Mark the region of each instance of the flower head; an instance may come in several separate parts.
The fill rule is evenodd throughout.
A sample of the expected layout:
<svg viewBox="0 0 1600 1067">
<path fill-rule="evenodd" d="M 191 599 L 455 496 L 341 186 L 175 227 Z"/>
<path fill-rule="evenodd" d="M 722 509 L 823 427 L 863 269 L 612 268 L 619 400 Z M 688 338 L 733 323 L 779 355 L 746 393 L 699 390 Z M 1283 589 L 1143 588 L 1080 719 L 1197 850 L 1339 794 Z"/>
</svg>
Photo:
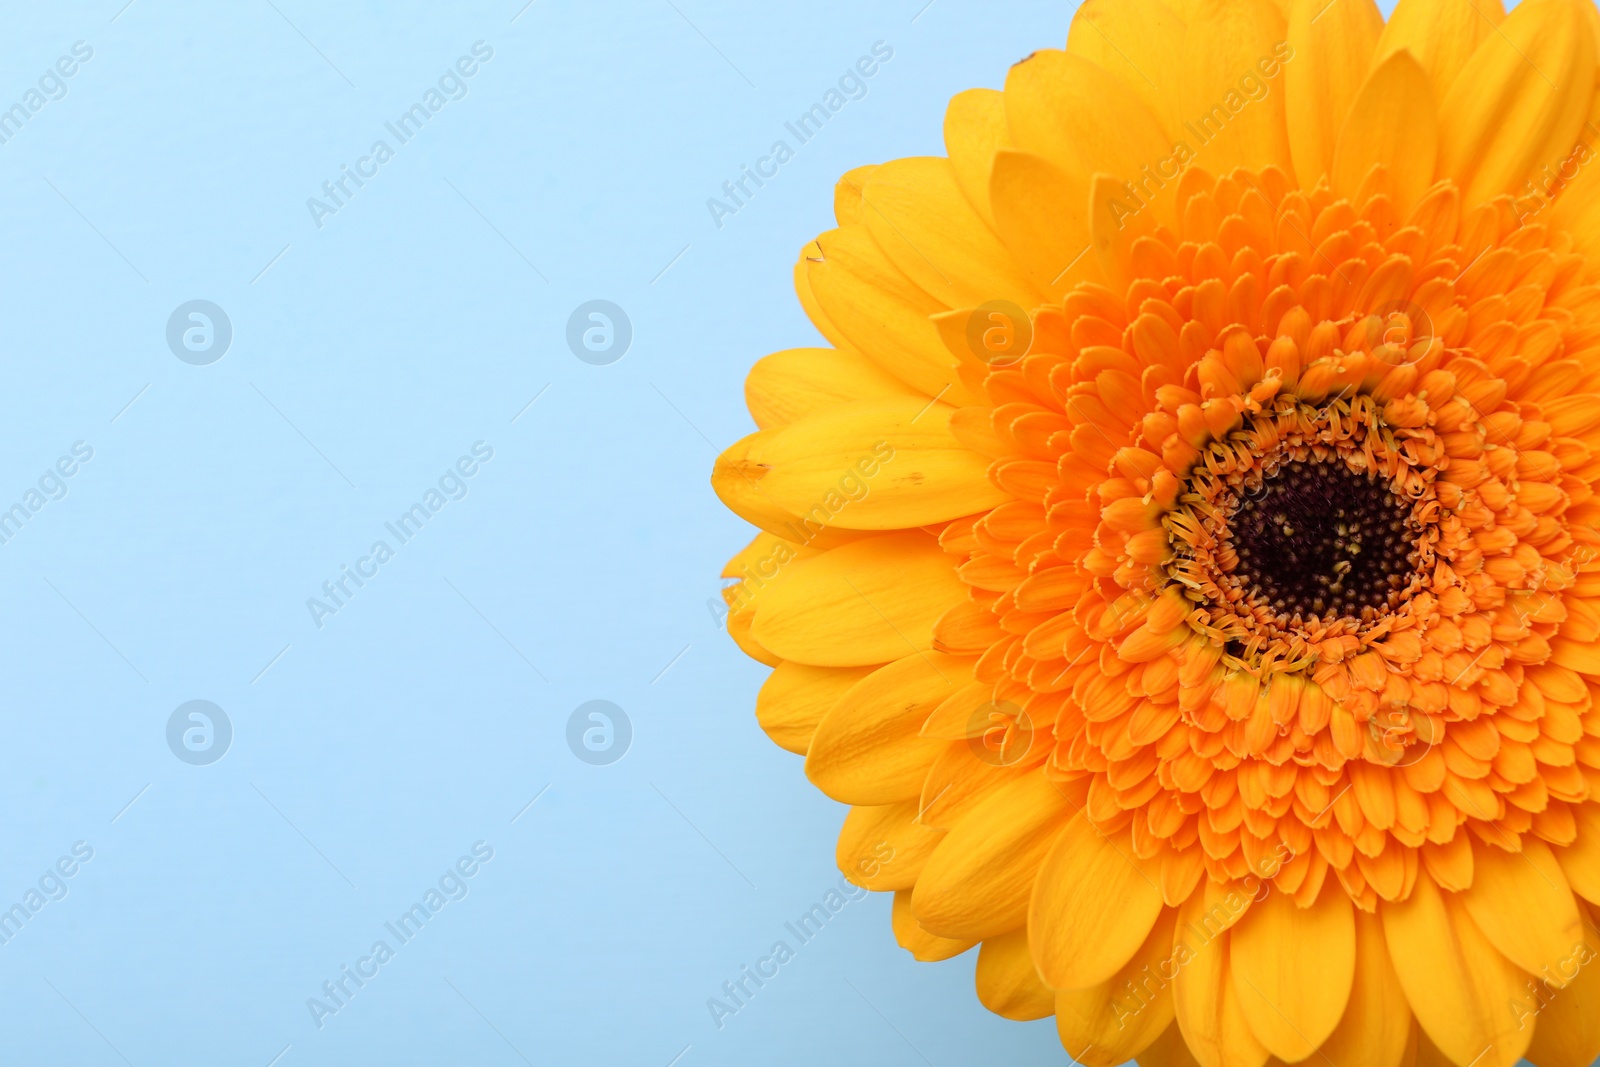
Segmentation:
<svg viewBox="0 0 1600 1067">
<path fill-rule="evenodd" d="M 758 719 L 825 793 L 852 805 L 839 841 L 839 866 L 865 888 L 895 891 L 894 935 L 920 959 L 944 959 L 978 944 L 977 989 L 985 1006 L 1015 1019 L 1055 1015 L 1064 1046 L 1079 1062 L 1261 1067 L 1268 1059 L 1397 1065 L 1413 1054 L 1458 1064 L 1588 1065 L 1600 1046 L 1600 514 L 1600 182 L 1594 162 L 1600 17 L 1589 0 L 1525 0 L 1508 16 L 1494 0 L 1402 0 L 1387 25 L 1369 0 L 1086 0 L 1063 51 L 1037 52 L 1011 69 L 1004 91 L 970 90 L 950 102 L 945 157 L 898 160 L 846 174 L 835 195 L 839 226 L 805 248 L 795 272 L 801 302 L 832 348 L 782 351 L 755 365 L 746 392 L 760 430 L 723 454 L 712 479 L 724 502 L 764 531 L 729 564 L 729 630 L 749 654 L 776 667 L 758 702 Z"/>
</svg>

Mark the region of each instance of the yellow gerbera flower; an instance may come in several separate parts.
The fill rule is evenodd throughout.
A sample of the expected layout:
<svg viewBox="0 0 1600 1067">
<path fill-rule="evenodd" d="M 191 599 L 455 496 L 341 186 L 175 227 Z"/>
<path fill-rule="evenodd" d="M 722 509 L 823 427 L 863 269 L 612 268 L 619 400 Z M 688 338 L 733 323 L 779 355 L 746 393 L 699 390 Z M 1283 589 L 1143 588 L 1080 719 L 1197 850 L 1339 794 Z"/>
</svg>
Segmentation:
<svg viewBox="0 0 1600 1067">
<path fill-rule="evenodd" d="M 852 805 L 837 846 L 840 868 L 867 889 L 894 891 L 893 933 L 919 959 L 944 959 L 978 944 L 977 995 L 993 1011 L 1019 1020 L 1054 1014 L 1065 1049 L 1080 1062 L 1259 1067 L 1270 1059 L 1337 1064 L 1585 1065 L 1600 1048 L 1600 574 L 1600 116 L 1596 92 L 1600 16 L 1588 0 L 1402 0 L 1387 25 L 1371 0 L 1086 0 L 1063 50 L 1035 53 L 1009 71 L 1004 91 L 969 90 L 949 104 L 945 157 L 898 160 L 849 172 L 836 188 L 837 227 L 805 248 L 794 273 L 801 302 L 832 348 L 784 350 L 755 364 L 746 388 L 758 430 L 720 457 L 712 482 L 728 506 L 763 530 L 726 570 L 729 633 L 773 672 L 757 701 L 759 722 L 827 795 Z"/>
</svg>

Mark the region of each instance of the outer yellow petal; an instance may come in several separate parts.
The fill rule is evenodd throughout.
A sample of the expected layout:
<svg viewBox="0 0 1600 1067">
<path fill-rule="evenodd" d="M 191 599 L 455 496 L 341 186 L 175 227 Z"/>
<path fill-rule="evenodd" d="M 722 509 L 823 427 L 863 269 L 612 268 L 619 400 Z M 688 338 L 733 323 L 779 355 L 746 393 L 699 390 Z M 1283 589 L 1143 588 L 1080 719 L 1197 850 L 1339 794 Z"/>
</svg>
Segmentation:
<svg viewBox="0 0 1600 1067">
<path fill-rule="evenodd" d="M 1022 150 L 1040 155 L 1087 188 L 1088 178 L 1096 172 L 1107 172 L 1129 182 L 1139 179 L 1144 168 L 1172 156 L 1173 145 L 1156 118 L 1119 78 L 1080 56 L 1053 50 L 1042 50 L 1013 66 L 1006 79 L 1005 104 L 1013 143 Z M 1175 182 L 1168 195 L 1158 200 L 1157 217 L 1169 222 L 1175 219 Z"/>
<path fill-rule="evenodd" d="M 783 661 L 761 645 L 751 634 L 754 612 L 750 610 L 732 611 L 727 618 L 727 631 L 737 646 L 747 655 L 761 663 L 775 668 Z"/>
<path fill-rule="evenodd" d="M 777 504 L 763 488 L 762 481 L 769 470 L 751 457 L 752 450 L 771 437 L 777 431 L 759 431 L 742 439 L 724 451 L 715 462 L 711 479 L 712 488 L 721 501 L 737 515 L 784 541 L 814 549 L 831 548 L 855 539 L 860 536 L 851 532 L 828 529 L 820 523 L 803 521 Z M 724 574 L 728 577 L 746 577 L 745 571 Z"/>
<path fill-rule="evenodd" d="M 1296 174 L 1303 187 L 1310 188 L 1319 177 L 1331 171 L 1337 137 L 1369 69 L 1370 58 L 1383 27 L 1383 18 L 1373 0 L 1291 0 L 1288 21 L 1288 43 L 1294 50 L 1294 60 L 1285 66 L 1284 81 L 1290 148 Z"/>
<path fill-rule="evenodd" d="M 1571 954 L 1573 946 L 1583 939 L 1577 903 L 1555 858 L 1544 843 L 1531 837 L 1525 839 L 1521 853 L 1512 853 L 1474 841 L 1474 871 L 1472 885 L 1457 896 L 1479 930 L 1510 961 L 1530 973 L 1541 974 Z"/>
<path fill-rule="evenodd" d="M 1139 1067 L 1199 1067 L 1199 1062 L 1190 1051 L 1178 1026 L 1174 1023 L 1154 1042 L 1136 1056 Z"/>
<path fill-rule="evenodd" d="M 975 982 L 979 1000 L 990 1011 L 1009 1019 L 1023 1021 L 1041 1018 L 1051 1014 L 1055 1007 L 1055 996 L 1043 983 L 1034 967 L 1029 949 L 1026 929 L 1019 930 L 986 939 L 980 948 L 975 975 Z"/>
<path fill-rule="evenodd" d="M 932 628 L 939 616 L 967 593 L 950 560 L 933 538 L 917 530 L 865 538 L 785 567 L 758 597 L 752 634 L 761 645 L 782 658 L 823 666 L 852 666 L 889 662 L 910 652 L 932 649 Z"/>
<path fill-rule="evenodd" d="M 805 252 L 804 263 L 809 290 L 837 337 L 828 335 L 837 347 L 843 342 L 878 363 L 883 369 L 932 398 L 943 393 L 945 401 L 964 403 L 972 399 L 956 375 L 955 366 L 928 317 L 948 308 L 914 284 L 885 256 L 865 227 L 849 227 L 823 233 Z"/>
<path fill-rule="evenodd" d="M 977 939 L 956 939 L 940 937 L 929 932 L 919 924 L 911 909 L 912 890 L 906 889 L 895 892 L 891 915 L 892 930 L 898 944 L 910 952 L 920 962 L 935 962 L 951 958 L 964 952 L 977 944 Z"/>
<path fill-rule="evenodd" d="M 1589 802 L 1574 808 L 1577 824 L 1577 837 L 1571 846 L 1554 849 L 1555 854 L 1568 883 L 1577 894 L 1593 904 L 1600 904 L 1600 804 Z"/>
<path fill-rule="evenodd" d="M 1255 170 L 1274 164 L 1290 175 L 1293 171 L 1286 121 L 1284 83 L 1278 79 L 1284 64 L 1299 62 L 1286 42 L 1287 28 L 1281 12 L 1267 0 L 1194 0 L 1183 56 L 1181 106 L 1187 125 L 1178 134 L 1196 152 L 1196 164 L 1216 175 L 1241 166 Z M 1269 90 L 1260 100 L 1251 100 L 1240 83 L 1251 78 Z"/>
<path fill-rule="evenodd" d="M 910 655 L 877 669 L 848 690 L 820 722 L 807 753 L 805 772 L 812 783 L 831 798 L 853 804 L 885 804 L 917 798 L 928 769 L 946 743 L 920 737 L 920 726 L 932 711 L 970 677 L 973 661 L 931 651 Z"/>
<path fill-rule="evenodd" d="M 1401 50 L 1411 51 L 1427 74 L 1436 100 L 1443 98 L 1480 44 L 1492 34 L 1505 17 L 1501 0 L 1400 0 L 1379 37 L 1374 56 L 1374 64 Z"/>
<path fill-rule="evenodd" d="M 1276 1056 L 1289 1062 L 1305 1059 L 1336 1029 L 1348 1002 L 1355 971 L 1356 939 L 1352 905 L 1342 885 L 1330 879 L 1312 907 L 1301 909 L 1287 893 L 1269 892 L 1266 899 L 1256 904 L 1231 932 L 1230 967 L 1241 1007 L 1256 1037 Z"/>
<path fill-rule="evenodd" d="M 1179 73 L 1186 29 L 1185 21 L 1172 7 L 1155 0 L 1086 0 L 1075 13 L 1069 33 L 1067 51 L 1093 62 L 1120 79 L 1158 121 L 1169 143 L 1176 139 L 1185 119 L 1178 107 L 1180 92 Z"/>
<path fill-rule="evenodd" d="M 729 559 L 722 572 L 722 577 L 745 579 L 752 587 L 760 574 L 771 575 L 775 562 L 784 557 L 807 558 L 820 554 L 822 550 L 814 545 L 803 545 L 762 530 L 745 547 Z M 748 591 L 736 585 L 734 589 L 745 593 L 748 600 Z"/>
<path fill-rule="evenodd" d="M 903 529 L 936 523 L 983 511 L 1011 498 L 987 478 L 989 459 L 965 447 L 949 430 L 952 407 L 915 398 L 859 402 L 807 416 L 763 439 L 751 452 L 751 459 L 767 469 L 759 484 L 768 499 L 787 511 L 836 528 L 875 530 Z"/>
<path fill-rule="evenodd" d="M 1163 908 L 1158 863 L 1136 858 L 1127 831 L 1105 836 L 1080 812 L 1073 815 L 1040 869 L 1029 908 L 1029 928 L 1036 964 L 1048 985 L 1058 990 L 1086 988 L 1105 981 L 1123 967 L 1145 941 Z"/>
<path fill-rule="evenodd" d="M 770 354 L 753 365 L 745 383 L 746 403 L 758 427 L 765 429 L 781 427 L 808 415 L 851 401 L 921 396 L 918 392 L 856 352 L 829 348 L 796 348 Z"/>
<path fill-rule="evenodd" d="M 1413 1027 L 1411 1014 L 1398 978 L 1390 961 L 1381 921 L 1377 916 L 1358 911 L 1355 915 L 1356 964 L 1353 984 L 1347 1006 L 1338 1026 L 1321 1047 L 1319 1055 L 1311 1058 L 1320 1062 L 1323 1058 L 1342 1067 L 1402 1067 Z"/>
<path fill-rule="evenodd" d="M 1558 991 L 1541 987 L 1523 998 L 1523 1007 L 1531 1011 L 1542 998 L 1550 998 L 1537 1013 L 1535 1024 L 1530 1014 L 1528 1023 L 1534 1026 L 1534 1036 L 1525 1056 L 1539 1067 L 1589 1067 L 1600 1054 L 1600 965 L 1600 935 L 1590 928 L 1582 948 L 1571 953 L 1561 969 L 1562 977 L 1571 976 L 1570 984 Z"/>
<path fill-rule="evenodd" d="M 1171 949 L 1178 911 L 1166 908 L 1132 959 L 1108 980 L 1085 989 L 1058 992 L 1055 1004 L 1058 1033 L 1064 1047 L 1076 1061 L 1088 1067 L 1114 1067 L 1143 1052 L 1172 1026 L 1174 1012 L 1170 982 L 1177 968 Z"/>
<path fill-rule="evenodd" d="M 876 167 L 862 191 L 868 231 L 901 272 L 947 307 L 973 306 L 991 300 L 1010 300 L 1030 307 L 1044 296 L 1019 270 L 999 240 L 962 193 L 950 160 L 940 157 L 913 157 L 894 160 Z"/>
<path fill-rule="evenodd" d="M 996 155 L 990 178 L 990 196 L 997 232 L 1039 286 L 1058 298 L 1082 281 L 1098 281 L 1101 277 L 1098 261 L 1091 253 L 1088 213 L 1089 177 L 1073 178 L 1040 155 L 1006 148 Z"/>
<path fill-rule="evenodd" d="M 876 168 L 875 164 L 854 168 L 843 175 L 835 184 L 834 205 L 835 218 L 839 226 L 862 226 L 866 224 L 865 219 L 866 210 L 861 193 L 864 184 Z"/>
<path fill-rule="evenodd" d="M 1149 210 L 1138 210 L 1138 204 L 1130 198 L 1123 183 L 1104 173 L 1097 173 L 1091 180 L 1089 203 L 1091 240 L 1103 274 L 1115 290 L 1125 288 L 1131 280 L 1131 249 L 1138 238 L 1155 235 L 1156 223 Z"/>
<path fill-rule="evenodd" d="M 1500 31 L 1485 39 L 1440 104 L 1439 172 L 1462 183 L 1468 208 L 1501 193 L 1518 191 L 1543 164 L 1556 165 L 1569 155 L 1593 98 L 1596 56 L 1595 39 L 1578 5 L 1587 0 L 1523 0 L 1506 19 Z"/>
<path fill-rule="evenodd" d="M 1426 75 L 1409 51 L 1401 50 L 1381 62 L 1366 79 L 1349 110 L 1334 153 L 1331 184 L 1336 194 L 1353 200 L 1372 165 L 1381 163 L 1388 169 L 1400 217 L 1405 217 L 1434 181 L 1438 146 L 1438 125 L 1436 107 Z"/>
<path fill-rule="evenodd" d="M 1037 773 L 1037 766 L 1023 763 L 1007 766 L 996 765 L 991 758 L 977 754 L 978 746 L 963 743 L 950 746 L 933 764 L 924 783 L 921 797 L 924 822 L 931 826 L 947 828 L 952 827 L 986 796 L 1003 785 L 1021 776 Z"/>
<path fill-rule="evenodd" d="M 1262 1067 L 1271 1056 L 1248 1026 L 1229 974 L 1229 933 L 1217 932 L 1207 918 L 1212 909 L 1208 907 L 1205 888 L 1201 888 L 1180 908 L 1173 957 L 1178 967 L 1173 983 L 1175 1017 L 1190 1051 L 1202 1067 Z"/>
<path fill-rule="evenodd" d="M 1543 173 L 1533 180 L 1534 194 L 1519 201 L 1521 215 L 1543 212 L 1546 206 L 1541 202 L 1552 192 L 1558 193 L 1553 204 L 1536 219 L 1570 231 L 1574 238 L 1575 250 L 1591 255 L 1600 250 L 1600 169 L 1594 166 L 1597 151 L 1600 147 L 1600 95 L 1596 96 L 1571 154 L 1551 167 L 1549 173 L 1566 182 L 1559 190 L 1552 187 Z"/>
<path fill-rule="evenodd" d="M 913 800 L 884 806 L 855 806 L 846 816 L 836 847 L 836 860 L 840 869 L 853 883 L 873 891 L 911 889 L 927 860 L 943 836 L 943 832 L 929 829 L 917 820 L 918 804 Z"/>
<path fill-rule="evenodd" d="M 762 728 L 773 741 L 790 752 L 804 755 L 818 723 L 848 689 L 871 671 L 871 667 L 819 667 L 798 663 L 783 662 L 778 665 L 763 685 L 757 697 L 756 717 Z"/>
<path fill-rule="evenodd" d="M 809 275 L 812 259 L 821 256 L 820 248 L 813 242 L 804 247 L 797 258 L 793 270 L 793 281 L 797 297 L 808 319 L 829 344 L 838 349 L 847 349 L 852 346 L 843 333 L 835 326 L 822 309 L 812 289 Z"/>
<path fill-rule="evenodd" d="M 970 204 L 986 222 L 993 226 L 993 217 L 989 202 L 988 176 L 994 153 L 1006 145 L 1008 136 L 1003 95 L 997 90 L 975 88 L 956 94 L 948 104 L 944 124 L 945 147 L 957 182 Z"/>
<path fill-rule="evenodd" d="M 1414 1048 L 1414 1059 L 1410 1067 L 1459 1067 L 1430 1041 L 1425 1031 L 1413 1023 L 1412 1044 Z"/>
<path fill-rule="evenodd" d="M 1042 772 L 1035 771 L 997 789 L 966 813 L 939 845 L 919 879 L 913 895 L 913 909 L 921 925 L 943 936 L 985 938 L 1020 927 L 1027 916 L 1029 895 L 1043 859 L 1072 808 Z"/>
<path fill-rule="evenodd" d="M 1419 873 L 1412 895 L 1404 902 L 1381 902 L 1379 906 L 1391 959 L 1414 1014 L 1432 1042 L 1458 1065 L 1478 1061 L 1481 1067 L 1512 1067 L 1526 1049 L 1532 1028 L 1519 1029 L 1517 1017 L 1506 1006 L 1521 993 L 1525 976 L 1496 950 L 1474 924 L 1463 906 L 1442 894 L 1426 871 Z"/>
</svg>

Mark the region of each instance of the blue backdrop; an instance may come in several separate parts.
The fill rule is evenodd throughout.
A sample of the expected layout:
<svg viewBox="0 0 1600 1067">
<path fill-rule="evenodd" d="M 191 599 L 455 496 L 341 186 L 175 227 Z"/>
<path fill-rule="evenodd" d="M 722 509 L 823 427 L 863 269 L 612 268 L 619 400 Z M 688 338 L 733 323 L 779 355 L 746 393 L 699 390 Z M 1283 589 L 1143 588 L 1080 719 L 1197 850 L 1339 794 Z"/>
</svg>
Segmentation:
<svg viewBox="0 0 1600 1067">
<path fill-rule="evenodd" d="M 735 650 L 708 608 L 722 563 L 751 536 L 706 484 L 714 455 L 753 428 L 741 402 L 744 370 L 768 351 L 817 342 L 789 287 L 798 248 L 830 225 L 833 181 L 859 163 L 940 151 L 944 102 L 961 88 L 1000 85 L 1011 62 L 1064 41 L 1072 4 L 967 0 L 620 0 L 415 4 L 103 0 L 8 6 L 0 57 L 1 312 L 0 601 L 5 607 L 0 913 L 0 1059 L 84 1064 L 857 1064 L 1063 1063 L 1052 1022 L 1003 1022 L 975 1003 L 971 958 L 917 965 L 892 942 L 887 897 L 853 900 L 803 946 L 784 928 L 837 884 L 832 841 L 843 816 L 755 726 L 752 701 L 767 671 Z M 796 953 L 720 1028 L 706 1004 L 782 939 Z M 804 144 L 785 127 L 836 87 L 846 103 Z M 758 162 L 773 177 L 725 192 Z"/>
</svg>

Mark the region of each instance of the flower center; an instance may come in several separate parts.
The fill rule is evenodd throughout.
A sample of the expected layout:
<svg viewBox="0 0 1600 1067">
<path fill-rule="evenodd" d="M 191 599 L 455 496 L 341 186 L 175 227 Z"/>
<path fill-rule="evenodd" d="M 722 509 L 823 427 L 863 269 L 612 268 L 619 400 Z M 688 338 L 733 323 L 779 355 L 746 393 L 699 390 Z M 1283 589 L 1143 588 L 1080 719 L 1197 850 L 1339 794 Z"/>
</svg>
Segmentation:
<svg viewBox="0 0 1600 1067">
<path fill-rule="evenodd" d="M 1353 616 L 1369 622 L 1380 612 L 1398 606 L 1411 572 L 1414 535 L 1408 526 L 1411 503 L 1401 501 L 1372 472 L 1357 474 L 1341 461 L 1292 461 L 1277 468 L 1238 504 L 1229 521 L 1233 546 L 1239 560 L 1232 570 L 1250 596 L 1264 600 L 1276 614 L 1307 618 Z"/>
<path fill-rule="evenodd" d="M 1267 400 L 1223 439 L 1207 445 L 1191 468 L 1176 508 L 1163 517 L 1172 554 L 1165 568 L 1194 606 L 1188 623 L 1252 670 L 1267 657 L 1306 667 L 1318 657 L 1311 647 L 1332 638 L 1381 637 L 1413 612 L 1415 595 L 1426 587 L 1440 548 L 1440 508 L 1433 482 L 1438 470 L 1429 432 L 1385 425 L 1373 398 L 1364 394 L 1315 405 L 1285 393 Z"/>
</svg>

